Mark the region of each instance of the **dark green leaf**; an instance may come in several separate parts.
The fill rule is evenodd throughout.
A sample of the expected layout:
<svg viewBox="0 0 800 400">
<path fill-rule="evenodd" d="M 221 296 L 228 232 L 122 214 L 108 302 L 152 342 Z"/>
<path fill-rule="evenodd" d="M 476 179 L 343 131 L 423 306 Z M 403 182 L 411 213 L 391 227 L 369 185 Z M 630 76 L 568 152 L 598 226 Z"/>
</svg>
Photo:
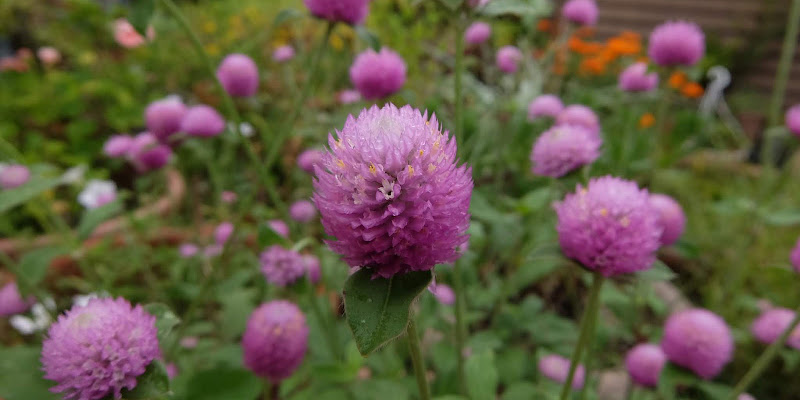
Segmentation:
<svg viewBox="0 0 800 400">
<path fill-rule="evenodd" d="M 712 382 L 700 381 L 697 385 L 697 387 L 708 395 L 710 399 L 725 399 L 729 398 L 732 392 L 732 388 L 728 386 Z"/>
<path fill-rule="evenodd" d="M 40 361 L 41 347 L 18 346 L 10 348 L 0 348 L 0 398 L 7 400 L 58 400 L 61 396 L 49 392 L 49 388 L 56 384 L 44 379 Z"/>
<path fill-rule="evenodd" d="M 141 36 L 146 36 L 147 27 L 155 11 L 155 4 L 156 0 L 134 0 L 132 3 L 131 10 L 128 19 L 131 24 Z"/>
<path fill-rule="evenodd" d="M 409 309 L 412 303 L 428 285 L 432 279 L 431 271 L 417 271 L 395 276 L 389 279 L 381 278 L 372 279 L 373 270 L 367 268 L 363 268 L 349 277 L 345 284 L 344 297 L 346 315 L 348 324 L 353 333 L 355 341 L 360 352 L 364 356 L 368 355 L 386 343 L 403 334 L 408 323 Z"/>
<path fill-rule="evenodd" d="M 44 178 L 34 177 L 26 183 L 14 189 L 0 191 L 0 214 L 4 213 L 14 207 L 34 198 L 44 192 L 53 189 L 62 183 L 62 178 Z"/>
<path fill-rule="evenodd" d="M 374 51 L 380 51 L 381 45 L 379 38 L 372 32 L 362 25 L 355 26 L 355 30 L 359 38 L 369 45 Z"/>
<path fill-rule="evenodd" d="M 489 16 L 511 15 L 521 17 L 539 17 L 551 14 L 551 3 L 547 0 L 492 0 L 481 10 L 482 14 Z"/>
<path fill-rule="evenodd" d="M 156 317 L 156 325 L 158 332 L 158 339 L 160 343 L 164 343 L 165 338 L 170 334 L 173 328 L 181 322 L 181 321 L 172 311 L 169 307 L 164 304 L 158 303 L 152 303 L 144 306 L 145 310 L 152 315 Z"/>
<path fill-rule="evenodd" d="M 77 234 L 80 240 L 84 240 L 89 237 L 98 225 L 116 215 L 122 208 L 122 202 L 120 198 L 114 201 L 97 208 L 87 210 L 85 211 L 77 228 Z"/>
<path fill-rule="evenodd" d="M 46 247 L 34 250 L 27 253 L 20 260 L 17 271 L 18 275 L 18 282 L 23 293 L 28 293 L 39 284 L 45 277 L 51 263 L 54 258 L 67 252 L 66 249 L 60 246 Z"/>
<path fill-rule="evenodd" d="M 261 223 L 258 228 L 258 242 L 259 246 L 264 247 L 277 244 L 284 244 L 287 240 L 277 232 L 272 228 L 271 228 L 267 222 Z"/>
<path fill-rule="evenodd" d="M 144 374 L 138 377 L 136 387 L 130 391 L 123 391 L 122 396 L 123 400 L 162 400 L 170 397 L 170 390 L 169 379 L 164 365 L 159 361 L 153 361 L 147 368 Z M 113 399 L 113 395 L 109 395 L 108 399 Z"/>
<path fill-rule="evenodd" d="M 213 369 L 200 371 L 194 374 L 190 379 L 186 398 L 193 400 L 252 400 L 256 398 L 261 391 L 262 384 L 260 379 L 248 371 L 240 368 L 220 367 Z"/>
<path fill-rule="evenodd" d="M 465 370 L 467 391 L 472 399 L 492 399 L 496 398 L 497 387 L 498 383 L 498 375 L 494 360 L 494 354 L 490 351 L 486 351 L 472 356 L 466 361 Z"/>
</svg>

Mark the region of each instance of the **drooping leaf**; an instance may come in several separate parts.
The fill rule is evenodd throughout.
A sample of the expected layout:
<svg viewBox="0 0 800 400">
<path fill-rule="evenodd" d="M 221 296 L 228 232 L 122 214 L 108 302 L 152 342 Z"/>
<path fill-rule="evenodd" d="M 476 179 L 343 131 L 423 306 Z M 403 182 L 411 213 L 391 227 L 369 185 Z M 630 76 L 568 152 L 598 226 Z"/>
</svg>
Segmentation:
<svg viewBox="0 0 800 400">
<path fill-rule="evenodd" d="M 122 208 L 122 202 L 120 198 L 114 201 L 97 208 L 86 210 L 82 217 L 77 229 L 77 234 L 80 240 L 85 240 L 91 235 L 97 226 L 119 213 Z"/>
<path fill-rule="evenodd" d="M 153 361 L 147 368 L 144 374 L 138 377 L 136 387 L 130 391 L 123 391 L 122 396 L 123 400 L 161 400 L 168 399 L 171 394 L 169 380 L 165 367 L 160 361 Z M 108 399 L 113 399 L 113 395 L 109 395 Z"/>
<path fill-rule="evenodd" d="M 260 392 L 262 384 L 260 379 L 250 372 L 241 368 L 223 367 L 200 371 L 195 373 L 190 379 L 188 386 L 187 399 L 196 400 L 251 400 L 256 398 Z"/>
<path fill-rule="evenodd" d="M 365 27 L 361 25 L 355 27 L 355 30 L 359 38 L 369 45 L 374 51 L 380 51 L 381 45 L 379 38 L 375 34 Z"/>
<path fill-rule="evenodd" d="M 497 387 L 498 383 L 498 373 L 495 364 L 495 357 L 492 351 L 487 350 L 478 354 L 476 354 L 467 359 L 465 366 L 465 371 L 467 391 L 472 399 L 492 399 L 496 398 Z"/>
<path fill-rule="evenodd" d="M 361 354 L 366 356 L 388 342 L 401 335 L 405 330 L 408 323 L 409 309 L 412 303 L 432 280 L 432 273 L 428 271 L 417 271 L 395 276 L 389 279 L 381 278 L 372 279 L 373 271 L 366 268 L 360 270 L 349 277 L 345 284 L 344 297 L 346 319 L 353 333 L 356 344 Z"/>
<path fill-rule="evenodd" d="M 486 6 L 482 8 L 481 13 L 488 16 L 492 16 L 511 15 L 519 17 L 539 17 L 551 14 L 551 3 L 547 0 L 491 0 Z"/>
<path fill-rule="evenodd" d="M 146 33 L 147 27 L 152 17 L 155 12 L 156 0 L 133 0 L 131 5 L 131 9 L 128 18 L 129 21 L 139 34 L 145 37 Z"/>
<path fill-rule="evenodd" d="M 174 327 L 182 321 L 178 318 L 167 305 L 160 303 L 152 303 L 144 306 L 145 310 L 156 318 L 156 325 L 158 332 L 158 339 L 160 343 L 164 343 L 164 341 L 169 335 Z"/>
<path fill-rule="evenodd" d="M 66 248 L 59 246 L 53 246 L 33 250 L 25 254 L 21 259 L 17 267 L 18 279 L 18 283 L 23 293 L 28 293 L 34 288 L 39 285 L 46 275 L 49 267 L 54 258 L 67 252 Z"/>
</svg>

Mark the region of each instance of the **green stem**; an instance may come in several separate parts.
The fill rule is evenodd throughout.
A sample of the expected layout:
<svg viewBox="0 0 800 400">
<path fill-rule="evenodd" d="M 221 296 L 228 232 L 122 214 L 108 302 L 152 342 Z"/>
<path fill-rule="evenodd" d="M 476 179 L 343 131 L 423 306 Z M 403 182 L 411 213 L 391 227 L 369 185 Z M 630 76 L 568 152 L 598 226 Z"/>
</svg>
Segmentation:
<svg viewBox="0 0 800 400">
<path fill-rule="evenodd" d="M 800 321 L 800 306 L 795 312 L 795 317 L 781 336 L 766 349 L 752 365 L 748 371 L 735 387 L 728 399 L 735 400 L 738 396 L 746 391 L 755 380 L 759 378 L 766 368 L 776 356 L 781 348 L 783 348 L 787 340 Z"/>
<path fill-rule="evenodd" d="M 416 378 L 420 396 L 420 400 L 430 400 L 430 392 L 427 380 L 425 364 L 421 352 L 421 348 L 413 314 L 410 314 L 407 329 L 407 338 L 414 371 Z"/>
<path fill-rule="evenodd" d="M 798 39 L 798 33 L 800 30 L 800 0 L 793 0 L 789 14 L 779 63 L 770 105 L 769 122 L 769 127 L 777 126 L 780 122 L 782 108 L 791 67 Z"/>
<path fill-rule="evenodd" d="M 668 113 L 672 103 L 672 94 L 667 83 L 664 86 L 664 92 L 658 105 L 655 117 L 656 119 L 656 124 L 654 133 L 655 137 L 654 149 L 650 149 L 656 154 L 655 161 L 658 166 L 662 165 L 665 161 L 667 157 L 668 132 L 666 132 L 666 121 Z M 668 70 L 664 77 L 669 77 L 671 70 Z M 666 81 L 668 79 L 662 79 L 662 81 Z"/>
<path fill-rule="evenodd" d="M 592 364 L 591 359 L 591 355 L 593 350 L 592 339 L 595 335 L 597 324 L 597 319 L 599 311 L 599 301 L 594 303 L 594 306 L 588 310 L 591 314 L 588 316 L 589 320 L 589 325 L 588 342 L 586 346 L 586 362 L 584 363 L 585 369 L 585 375 L 586 383 L 581 390 L 579 397 L 579 400 L 583 400 L 585 397 L 588 390 L 588 381 L 590 377 Z"/>
<path fill-rule="evenodd" d="M 461 267 L 462 261 L 459 260 L 455 263 L 453 271 L 454 279 L 455 305 L 455 336 L 458 374 L 459 388 L 462 394 L 466 394 L 465 362 L 464 357 L 464 353 L 466 338 L 466 327 L 464 319 L 465 293 Z"/>
<path fill-rule="evenodd" d="M 330 326 L 328 318 L 327 318 L 320 308 L 315 295 L 313 285 L 309 280 L 309 286 L 308 290 L 309 300 L 314 314 L 319 323 L 321 328 L 330 352 L 333 357 L 340 360 L 342 359 L 338 344 L 339 343 L 335 326 Z"/>
<path fill-rule="evenodd" d="M 605 279 L 600 273 L 595 272 L 593 278 L 593 283 L 590 290 L 589 299 L 584 314 L 580 323 L 580 330 L 578 342 L 571 358 L 570 370 L 567 379 L 564 384 L 559 400 L 566 400 L 570 393 L 577 368 L 580 362 L 583 350 L 591 339 L 591 332 L 594 321 L 591 320 L 596 318 L 596 313 L 595 309 L 599 308 L 599 300 L 600 290 Z"/>
<path fill-rule="evenodd" d="M 455 64 L 454 75 L 455 97 L 455 130 L 454 135 L 455 139 L 464 138 L 464 115 L 463 117 L 464 104 L 462 82 L 464 66 L 464 28 L 463 17 L 459 17 L 456 23 Z"/>
</svg>

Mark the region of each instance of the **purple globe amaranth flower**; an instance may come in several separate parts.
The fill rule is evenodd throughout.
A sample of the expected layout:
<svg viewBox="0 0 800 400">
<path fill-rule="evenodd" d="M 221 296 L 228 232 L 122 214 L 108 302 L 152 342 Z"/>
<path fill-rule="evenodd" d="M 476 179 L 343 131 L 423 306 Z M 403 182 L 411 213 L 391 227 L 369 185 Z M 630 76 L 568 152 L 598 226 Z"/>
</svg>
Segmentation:
<svg viewBox="0 0 800 400">
<path fill-rule="evenodd" d="M 288 45 L 284 45 L 279 47 L 274 50 L 272 55 L 273 61 L 280 63 L 284 63 L 289 61 L 295 57 L 295 50 L 292 46 Z"/>
<path fill-rule="evenodd" d="M 790 260 L 795 272 L 800 273 L 800 240 L 799 238 L 795 245 L 790 254 Z"/>
<path fill-rule="evenodd" d="M 190 108 L 184 117 L 181 123 L 181 131 L 185 132 L 187 135 L 201 137 L 212 137 L 220 134 L 226 129 L 226 123 L 222 116 L 212 107 L 205 105 L 198 105 Z"/>
<path fill-rule="evenodd" d="M 496 54 L 496 66 L 502 71 L 506 73 L 514 73 L 516 72 L 523 57 L 522 53 L 517 47 L 508 45 L 499 49 Z"/>
<path fill-rule="evenodd" d="M 307 350 L 309 329 L 304 314 L 295 304 L 284 300 L 274 300 L 258 307 L 250 316 L 241 341 L 245 366 L 259 376 L 268 379 L 274 383 L 279 382 L 289 377 L 303 361 Z"/>
<path fill-rule="evenodd" d="M 656 72 L 647 73 L 647 64 L 643 62 L 637 62 L 627 67 L 619 74 L 618 85 L 621 90 L 629 92 L 645 92 L 653 90 L 658 86 L 659 78 Z"/>
<path fill-rule="evenodd" d="M 562 16 L 568 20 L 578 25 L 591 26 L 596 24 L 598 17 L 598 8 L 594 0 L 568 0 L 562 8 Z"/>
<path fill-rule="evenodd" d="M 568 377 L 569 371 L 571 364 L 570 360 L 562 356 L 553 354 L 542 357 L 538 363 L 538 371 L 544 376 L 559 383 L 565 383 Z M 576 369 L 572 384 L 572 389 L 580 389 L 584 386 L 585 378 L 585 369 L 583 365 L 579 364 Z"/>
<path fill-rule="evenodd" d="M 304 263 L 307 278 L 313 283 L 315 283 L 319 281 L 321 277 L 321 265 L 319 259 L 315 256 L 306 254 L 301 257 Z"/>
<path fill-rule="evenodd" d="M 633 381 L 640 385 L 647 387 L 656 387 L 658 383 L 661 372 L 666 363 L 667 359 L 660 346 L 654 344 L 644 343 L 636 346 L 629 351 L 626 356 L 625 361 L 626 368 Z"/>
<path fill-rule="evenodd" d="M 564 200 L 555 204 L 555 208 L 558 218 L 557 228 L 560 245 L 565 256 L 575 260 L 590 270 L 599 272 L 606 277 L 649 269 L 655 261 L 655 253 L 659 247 L 659 241 L 662 231 L 658 218 L 650 205 L 648 191 L 641 189 L 633 182 L 610 176 L 591 179 L 586 188 L 578 185 L 576 192 L 566 196 Z"/>
<path fill-rule="evenodd" d="M 180 131 L 182 121 L 187 112 L 187 108 L 180 99 L 175 96 L 171 96 L 166 98 L 152 102 L 147 107 L 145 111 L 145 120 L 148 131 L 154 135 L 160 142 L 166 142 L 170 136 Z"/>
<path fill-rule="evenodd" d="M 181 257 L 185 258 L 189 258 L 193 257 L 198 254 L 199 248 L 196 244 L 190 243 L 185 243 L 180 245 L 179 249 L 179 253 Z"/>
<path fill-rule="evenodd" d="M 660 240 L 662 246 L 667 246 L 675 243 L 684 232 L 686 221 L 686 217 L 682 208 L 679 203 L 669 196 L 661 194 L 651 194 L 650 199 L 650 205 L 657 213 L 659 222 L 662 228 L 662 234 Z"/>
<path fill-rule="evenodd" d="M 564 105 L 558 96 L 549 94 L 539 96 L 531 102 L 528 108 L 528 120 L 533 121 L 538 118 L 547 116 L 555 118 L 563 111 Z"/>
<path fill-rule="evenodd" d="M 390 96 L 401 89 L 406 80 L 407 67 L 401 56 L 390 49 L 384 47 L 379 52 L 369 49 L 358 55 L 349 70 L 351 81 L 364 99 L 374 100 Z"/>
<path fill-rule="evenodd" d="M 447 285 L 439 283 L 432 282 L 428 287 L 428 291 L 433 294 L 436 300 L 445 305 L 453 305 L 455 302 L 455 293 L 451 287 Z"/>
<path fill-rule="evenodd" d="M 310 221 L 316 216 L 317 212 L 316 208 L 312 202 L 307 200 L 302 200 L 296 202 L 291 205 L 289 209 L 289 213 L 292 219 L 296 221 L 305 223 Z"/>
<path fill-rule="evenodd" d="M 285 222 L 281 220 L 276 219 L 267 221 L 268 226 L 281 236 L 288 239 L 289 233 L 289 227 Z"/>
<path fill-rule="evenodd" d="M 0 166 L 0 188 L 5 189 L 13 189 L 23 185 L 29 181 L 31 175 L 30 171 L 26 166 L 17 164 Z"/>
<path fill-rule="evenodd" d="M 451 139 L 447 131 L 442 131 L 437 120 L 409 106 L 399 109 L 390 103 L 382 108 L 375 106 L 362 112 L 357 118 L 350 116 L 341 131 L 336 132 L 338 139 L 329 134 L 330 151 L 322 166 L 317 165 L 313 200 L 319 210 L 325 231 L 336 239 L 326 243 L 352 267 L 359 266 L 372 269 L 374 276 L 388 277 L 410 271 L 430 270 L 435 264 L 451 262 L 458 258 L 457 248 L 469 239 L 465 232 L 469 224 L 469 206 L 473 185 L 470 167 L 457 165 L 455 139 Z"/>
<path fill-rule="evenodd" d="M 561 177 L 571 171 L 593 162 L 600 156 L 599 149 L 602 143 L 600 138 L 583 127 L 570 125 L 557 125 L 542 133 L 533 146 L 530 157 L 532 164 L 532 172 L 537 175 L 548 176 L 555 178 Z"/>
<path fill-rule="evenodd" d="M 684 21 L 667 21 L 656 27 L 652 32 L 649 39 L 648 54 L 649 58 L 658 65 L 665 66 L 691 66 L 698 62 L 704 55 L 705 51 L 705 38 L 702 30 L 697 24 Z"/>
<path fill-rule="evenodd" d="M 777 340 L 789 327 L 796 315 L 794 311 L 786 308 L 772 308 L 763 312 L 759 317 L 755 319 L 751 326 L 751 332 L 758 341 L 765 344 L 770 344 Z M 787 340 L 787 344 L 793 348 L 800 349 L 800 327 L 796 327 L 792 332 Z"/>
<path fill-rule="evenodd" d="M 586 106 L 578 104 L 566 106 L 556 117 L 556 125 L 567 124 L 581 126 L 598 135 L 600 131 L 600 125 L 598 117 L 592 109 Z"/>
<path fill-rule="evenodd" d="M 9 316 L 25 312 L 35 303 L 35 297 L 30 296 L 26 299 L 23 299 L 18 289 L 16 282 L 8 283 L 0 289 L 0 316 Z"/>
<path fill-rule="evenodd" d="M 141 172 L 144 172 L 159 169 L 168 164 L 173 154 L 173 153 L 170 147 L 162 144 L 145 150 L 138 154 L 135 163 Z"/>
<path fill-rule="evenodd" d="M 131 136 L 127 135 L 113 135 L 104 143 L 103 151 L 106 156 L 114 158 L 121 157 L 125 156 L 129 152 L 134 140 Z"/>
<path fill-rule="evenodd" d="M 258 68 L 254 61 L 246 55 L 235 53 L 225 57 L 219 66 L 216 72 L 217 77 L 224 88 L 231 96 L 238 97 L 248 97 L 254 95 L 257 91 L 259 84 L 259 75 Z"/>
<path fill-rule="evenodd" d="M 800 103 L 791 107 L 786 111 L 785 118 L 785 124 L 787 129 L 795 135 L 800 136 Z"/>
<path fill-rule="evenodd" d="M 467 28 L 464 34 L 464 38 L 467 44 L 475 46 L 475 45 L 479 45 L 487 41 L 490 37 L 492 32 L 491 27 L 488 23 L 482 22 L 475 22 Z"/>
<path fill-rule="evenodd" d="M 362 23 L 369 11 L 369 4 L 371 0 L 302 0 L 313 16 L 333 22 L 343 22 L 347 24 L 354 25 Z"/>
<path fill-rule="evenodd" d="M 230 222 L 224 222 L 220 224 L 215 228 L 214 235 L 215 243 L 220 245 L 224 245 L 230 238 L 233 233 L 234 229 L 234 225 Z"/>
<path fill-rule="evenodd" d="M 314 173 L 314 166 L 321 163 L 326 153 L 322 150 L 316 149 L 311 149 L 301 152 L 297 158 L 297 165 L 304 171 L 308 173 Z"/>
<path fill-rule="evenodd" d="M 96 400 L 112 394 L 115 399 L 120 399 L 122 389 L 133 389 L 137 384 L 137 377 L 143 374 L 147 366 L 160 356 L 155 317 L 149 314 L 140 306 L 132 307 L 128 301 L 122 298 L 115 298 L 91 299 L 86 306 L 75 306 L 60 317 L 50 328 L 43 345 L 41 359 L 46 378 L 57 383 L 52 392 L 63 393 L 64 399 Z"/>
<path fill-rule="evenodd" d="M 293 283 L 302 277 L 306 272 L 306 262 L 300 254 L 295 251 L 286 249 L 278 245 L 273 245 L 264 250 L 260 256 L 261 270 L 268 282 L 279 287 L 284 287 Z"/>
<path fill-rule="evenodd" d="M 669 317 L 665 326 L 661 346 L 668 359 L 675 364 L 688 369 L 704 379 L 710 379 L 719 374 L 727 363 L 731 360 L 734 348 L 734 342 L 730 329 L 722 318 L 708 310 L 695 308 L 677 312 Z"/>
</svg>

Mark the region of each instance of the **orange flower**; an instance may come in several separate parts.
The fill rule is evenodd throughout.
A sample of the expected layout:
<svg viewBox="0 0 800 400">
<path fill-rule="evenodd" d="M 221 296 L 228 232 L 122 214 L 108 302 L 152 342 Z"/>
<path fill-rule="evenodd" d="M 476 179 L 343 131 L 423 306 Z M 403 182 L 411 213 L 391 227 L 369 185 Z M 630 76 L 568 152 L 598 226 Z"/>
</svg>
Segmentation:
<svg viewBox="0 0 800 400">
<path fill-rule="evenodd" d="M 553 22 L 549 19 L 540 19 L 537 24 L 537 30 L 541 32 L 551 32 L 553 29 Z"/>
<path fill-rule="evenodd" d="M 704 90 L 702 86 L 694 82 L 690 82 L 686 84 L 681 88 L 681 93 L 688 98 L 698 98 L 704 94 Z"/>
<path fill-rule="evenodd" d="M 572 51 L 579 54 L 586 55 L 599 54 L 603 49 L 603 45 L 600 43 L 583 41 L 583 40 L 576 36 L 574 36 L 569 39 L 568 44 L 568 48 Z"/>
<path fill-rule="evenodd" d="M 655 123 L 655 118 L 653 114 L 648 112 L 642 115 L 638 123 L 638 125 L 640 129 L 644 129 L 652 127 Z"/>
<path fill-rule="evenodd" d="M 632 40 L 620 37 L 612 37 L 607 42 L 607 46 L 610 51 L 615 54 L 619 56 L 634 55 L 641 53 L 642 49 L 642 46 L 640 42 L 635 40 Z"/>
<path fill-rule="evenodd" d="M 594 56 L 583 59 L 580 64 L 580 72 L 591 75 L 601 75 L 605 73 L 607 64 L 609 60 L 601 55 L 597 56 Z"/>
<path fill-rule="evenodd" d="M 687 82 L 687 78 L 686 74 L 680 71 L 675 71 L 668 79 L 668 83 L 670 87 L 677 90 L 684 86 Z"/>
<path fill-rule="evenodd" d="M 576 35 L 584 38 L 591 37 L 594 35 L 595 31 L 594 32 L 594 27 L 586 26 L 582 26 L 576 30 Z"/>
</svg>

